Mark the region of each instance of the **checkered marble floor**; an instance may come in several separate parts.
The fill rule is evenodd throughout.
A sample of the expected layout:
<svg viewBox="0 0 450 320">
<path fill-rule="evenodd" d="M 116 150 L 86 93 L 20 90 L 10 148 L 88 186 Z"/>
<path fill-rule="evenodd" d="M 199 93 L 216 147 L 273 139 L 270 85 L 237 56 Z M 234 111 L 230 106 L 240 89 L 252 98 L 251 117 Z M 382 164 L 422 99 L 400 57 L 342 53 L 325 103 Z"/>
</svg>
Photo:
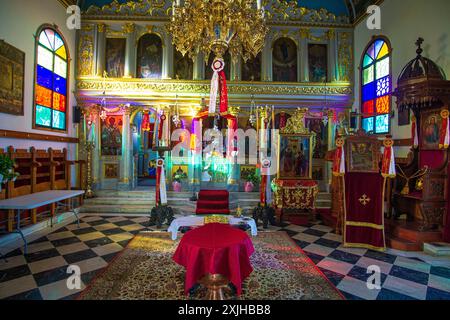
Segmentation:
<svg viewBox="0 0 450 320">
<path fill-rule="evenodd" d="M 148 217 L 102 216 L 87 215 L 81 218 L 80 228 L 74 223 L 53 232 L 31 243 L 28 254 L 24 255 L 20 248 L 6 255 L 8 262 L 0 260 L 0 299 L 32 299 L 39 300 L 74 299 L 90 282 L 127 244 L 133 236 L 143 230 L 153 230 L 147 227 Z M 341 237 L 331 232 L 329 227 L 318 223 L 304 227 L 288 224 L 278 227 L 271 226 L 269 230 L 285 230 L 336 287 L 350 300 L 434 300 L 441 299 L 450 300 L 450 259 L 441 259 L 434 263 L 433 257 L 420 254 L 414 257 L 406 257 L 406 253 L 393 250 L 384 253 L 363 249 L 344 248 L 341 243 Z M 69 265 L 78 265 L 81 269 L 82 286 L 80 290 L 68 290 L 66 283 L 68 276 L 67 269 Z M 377 265 L 381 271 L 381 289 L 368 289 L 366 283 L 368 277 L 367 266 Z"/>
</svg>

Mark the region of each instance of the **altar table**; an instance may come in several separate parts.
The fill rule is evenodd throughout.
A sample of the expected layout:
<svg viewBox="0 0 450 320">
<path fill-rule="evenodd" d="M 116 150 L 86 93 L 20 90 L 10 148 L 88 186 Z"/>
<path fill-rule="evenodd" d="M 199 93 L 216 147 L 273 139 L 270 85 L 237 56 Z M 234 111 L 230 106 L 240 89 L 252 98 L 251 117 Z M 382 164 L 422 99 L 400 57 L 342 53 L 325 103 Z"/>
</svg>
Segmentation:
<svg viewBox="0 0 450 320">
<path fill-rule="evenodd" d="M 230 225 L 218 223 L 211 223 L 186 233 L 182 239 L 172 259 L 178 264 L 186 268 L 185 293 L 188 294 L 189 290 L 206 275 L 224 275 L 237 288 L 237 295 L 240 295 L 242 290 L 242 282 L 250 275 L 253 270 L 250 261 L 250 257 L 254 251 L 253 245 L 247 233 L 241 230 L 231 227 Z"/>
<path fill-rule="evenodd" d="M 176 241 L 178 234 L 178 230 L 182 227 L 196 227 L 205 225 L 205 216 L 192 215 L 192 216 L 181 217 L 173 220 L 170 226 L 169 226 L 168 230 L 172 235 L 172 240 Z M 257 226 L 255 220 L 251 218 L 247 217 L 236 217 L 229 215 L 231 216 L 226 216 L 230 225 L 235 225 L 246 224 L 250 226 L 251 230 L 251 236 L 257 236 Z"/>
</svg>

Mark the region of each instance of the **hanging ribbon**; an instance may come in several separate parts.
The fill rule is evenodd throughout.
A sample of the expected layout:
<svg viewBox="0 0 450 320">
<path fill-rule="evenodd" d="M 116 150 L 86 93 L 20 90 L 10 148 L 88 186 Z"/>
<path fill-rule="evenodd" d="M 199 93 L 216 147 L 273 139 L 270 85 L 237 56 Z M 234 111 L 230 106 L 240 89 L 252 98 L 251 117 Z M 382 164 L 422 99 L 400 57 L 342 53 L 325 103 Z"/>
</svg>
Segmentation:
<svg viewBox="0 0 450 320">
<path fill-rule="evenodd" d="M 149 112 L 150 111 L 146 110 L 143 112 L 142 125 L 142 130 L 147 132 L 151 130 L 150 119 Z"/>
<path fill-rule="evenodd" d="M 161 158 L 157 160 L 157 171 L 156 192 L 156 203 L 159 204 L 163 205 L 167 205 L 167 201 L 166 182 L 164 164 L 164 159 Z"/>
<path fill-rule="evenodd" d="M 442 149 L 446 149 L 449 147 L 450 141 L 450 136 L 449 115 L 449 111 L 446 109 L 442 109 L 440 113 L 442 119 L 442 123 L 439 140 L 439 148 Z"/>
<path fill-rule="evenodd" d="M 268 159 L 264 159 L 261 163 L 261 176 L 260 197 L 260 201 L 263 206 L 272 202 L 271 191 L 270 184 L 268 183 L 270 174 L 271 161 Z"/>
<path fill-rule="evenodd" d="M 345 173 L 345 160 L 344 147 L 345 141 L 343 137 L 339 136 L 338 136 L 336 140 L 336 145 L 337 147 L 335 151 L 333 162 L 333 166 L 332 171 L 333 175 L 338 176 L 343 176 Z"/>
<path fill-rule="evenodd" d="M 418 139 L 417 128 L 416 117 L 413 115 L 411 119 L 412 119 L 412 123 L 411 130 L 412 130 L 411 135 L 412 133 L 413 148 L 417 148 L 419 144 Z"/>
<path fill-rule="evenodd" d="M 384 149 L 383 157 L 382 162 L 382 169 L 381 173 L 384 178 L 395 178 L 396 174 L 395 162 L 395 158 L 393 148 L 394 140 L 393 142 L 392 136 L 388 135 L 387 135 L 385 140 L 383 141 Z"/>
<path fill-rule="evenodd" d="M 224 70 L 225 63 L 224 60 L 219 58 L 220 59 L 215 59 L 212 65 L 213 74 L 211 82 L 211 86 L 209 106 L 209 114 L 216 114 L 216 103 L 218 95 L 220 95 L 220 113 L 222 114 L 227 113 L 228 109 L 228 97 L 226 83 L 226 78 Z"/>
<path fill-rule="evenodd" d="M 165 143 L 168 139 L 168 128 L 167 117 L 163 112 L 160 117 L 158 127 L 158 135 L 159 145 L 161 146 L 165 146 Z"/>
<path fill-rule="evenodd" d="M 285 126 L 286 128 L 287 121 L 286 117 L 286 113 L 285 112 L 281 112 L 280 114 L 279 127 L 280 130 L 284 128 Z"/>
</svg>

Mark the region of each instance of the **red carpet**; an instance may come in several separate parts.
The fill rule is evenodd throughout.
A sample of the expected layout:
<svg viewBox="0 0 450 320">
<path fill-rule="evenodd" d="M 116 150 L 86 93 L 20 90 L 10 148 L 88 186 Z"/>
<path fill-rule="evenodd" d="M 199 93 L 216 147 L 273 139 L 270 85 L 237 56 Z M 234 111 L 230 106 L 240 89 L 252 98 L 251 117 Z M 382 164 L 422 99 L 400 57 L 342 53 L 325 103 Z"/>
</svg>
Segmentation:
<svg viewBox="0 0 450 320">
<path fill-rule="evenodd" d="M 200 190 L 197 203 L 196 214 L 230 214 L 229 205 L 229 192 L 225 190 Z"/>
</svg>

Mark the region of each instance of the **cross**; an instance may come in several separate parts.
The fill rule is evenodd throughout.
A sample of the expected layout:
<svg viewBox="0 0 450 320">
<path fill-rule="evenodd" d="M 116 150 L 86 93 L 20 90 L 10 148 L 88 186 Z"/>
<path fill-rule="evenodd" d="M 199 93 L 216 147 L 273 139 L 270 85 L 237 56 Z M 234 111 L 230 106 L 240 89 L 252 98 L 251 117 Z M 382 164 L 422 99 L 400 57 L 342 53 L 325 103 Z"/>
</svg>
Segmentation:
<svg viewBox="0 0 450 320">
<path fill-rule="evenodd" d="M 359 197 L 359 201 L 362 205 L 366 206 L 371 200 L 365 193 L 360 199 Z"/>
</svg>

